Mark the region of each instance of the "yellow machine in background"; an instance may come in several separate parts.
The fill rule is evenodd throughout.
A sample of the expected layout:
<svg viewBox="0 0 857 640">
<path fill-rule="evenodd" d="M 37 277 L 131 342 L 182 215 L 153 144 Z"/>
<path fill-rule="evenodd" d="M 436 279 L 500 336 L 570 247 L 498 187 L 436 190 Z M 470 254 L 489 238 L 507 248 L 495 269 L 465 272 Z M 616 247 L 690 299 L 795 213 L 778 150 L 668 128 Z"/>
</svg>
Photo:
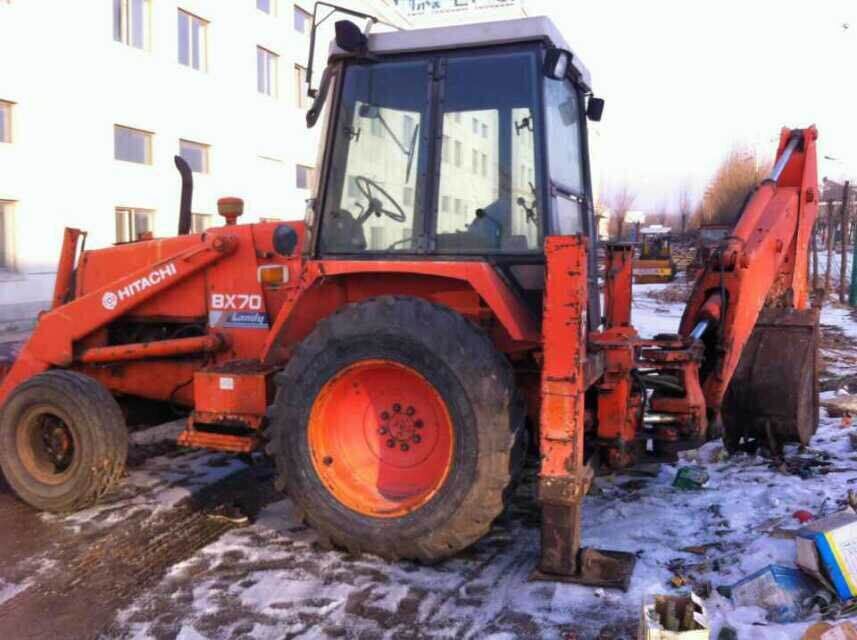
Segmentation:
<svg viewBox="0 0 857 640">
<path fill-rule="evenodd" d="M 670 282 L 675 279 L 676 269 L 672 257 L 671 236 L 671 229 L 662 225 L 653 225 L 639 229 L 640 240 L 638 256 L 634 259 L 634 281 L 641 284 Z"/>
</svg>

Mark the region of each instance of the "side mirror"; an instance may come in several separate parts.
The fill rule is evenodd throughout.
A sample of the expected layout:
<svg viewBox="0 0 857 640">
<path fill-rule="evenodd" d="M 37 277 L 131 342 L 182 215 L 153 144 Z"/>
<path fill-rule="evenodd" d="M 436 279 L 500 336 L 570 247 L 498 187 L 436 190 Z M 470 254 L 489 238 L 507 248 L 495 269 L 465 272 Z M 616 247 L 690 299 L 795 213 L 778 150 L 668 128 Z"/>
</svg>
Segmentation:
<svg viewBox="0 0 857 640">
<path fill-rule="evenodd" d="M 353 22 L 346 20 L 342 20 L 335 23 L 335 41 L 337 46 L 344 51 L 351 53 L 359 53 L 366 50 L 368 46 L 368 38 Z"/>
<path fill-rule="evenodd" d="M 588 119 L 595 122 L 599 122 L 602 117 L 605 104 L 605 100 L 600 98 L 590 97 L 587 105 L 586 114 Z"/>
<path fill-rule="evenodd" d="M 556 48 L 552 48 L 547 51 L 544 63 L 544 72 L 547 77 L 556 80 L 562 80 L 566 78 L 571 67 L 572 54 L 568 51 Z"/>
</svg>

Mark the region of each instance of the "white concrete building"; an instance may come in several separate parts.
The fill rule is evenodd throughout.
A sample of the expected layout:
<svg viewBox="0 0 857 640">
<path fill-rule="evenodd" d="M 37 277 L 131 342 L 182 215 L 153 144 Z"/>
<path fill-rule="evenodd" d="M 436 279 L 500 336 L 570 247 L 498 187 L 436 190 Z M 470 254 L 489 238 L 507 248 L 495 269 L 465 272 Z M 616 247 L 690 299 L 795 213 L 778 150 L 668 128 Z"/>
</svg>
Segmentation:
<svg viewBox="0 0 857 640">
<path fill-rule="evenodd" d="M 64 226 L 87 229 L 89 249 L 132 239 L 149 230 L 159 237 L 176 234 L 181 183 L 172 158 L 180 152 L 195 168 L 194 223 L 199 229 L 215 221 L 217 197 L 234 194 L 246 199 L 246 220 L 265 218 L 302 219 L 317 155 L 319 127 L 308 132 L 303 115 L 309 101 L 297 89 L 307 57 L 313 2 L 283 0 L 142 0 L 62 1 L 0 0 L 0 327 L 28 326 L 50 299 Z M 405 25 L 392 0 L 346 0 L 339 3 Z M 331 20 L 320 35 L 319 64 L 323 66 L 332 27 Z"/>
</svg>

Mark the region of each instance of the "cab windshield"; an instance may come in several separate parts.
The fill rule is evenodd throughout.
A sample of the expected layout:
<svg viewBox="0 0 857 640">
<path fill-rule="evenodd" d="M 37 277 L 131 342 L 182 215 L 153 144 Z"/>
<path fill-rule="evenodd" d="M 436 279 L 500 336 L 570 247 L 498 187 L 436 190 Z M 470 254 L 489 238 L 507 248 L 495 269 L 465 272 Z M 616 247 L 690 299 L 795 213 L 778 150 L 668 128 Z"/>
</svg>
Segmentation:
<svg viewBox="0 0 857 640">
<path fill-rule="evenodd" d="M 409 253 L 430 251 L 455 254 L 540 253 L 545 232 L 541 190 L 541 132 L 539 90 L 539 56 L 535 50 L 460 54 L 451 57 L 348 65 L 342 86 L 340 104 L 334 123 L 333 146 L 320 232 L 320 250 L 325 253 L 399 252 Z"/>
</svg>

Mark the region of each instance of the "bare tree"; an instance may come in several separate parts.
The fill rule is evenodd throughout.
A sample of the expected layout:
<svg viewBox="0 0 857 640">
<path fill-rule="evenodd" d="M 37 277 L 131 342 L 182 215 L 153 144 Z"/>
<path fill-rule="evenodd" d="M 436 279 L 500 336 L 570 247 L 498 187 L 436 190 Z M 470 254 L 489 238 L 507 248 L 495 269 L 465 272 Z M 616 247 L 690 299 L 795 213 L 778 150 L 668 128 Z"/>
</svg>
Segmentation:
<svg viewBox="0 0 857 640">
<path fill-rule="evenodd" d="M 754 152 L 734 147 L 718 168 L 705 194 L 702 205 L 702 218 L 699 223 L 710 224 L 733 224 L 741 212 L 744 203 L 752 190 L 770 170 L 770 163 L 761 162 Z"/>
<path fill-rule="evenodd" d="M 627 183 L 624 183 L 616 189 L 611 191 L 608 197 L 610 205 L 610 235 L 617 240 L 622 240 L 625 229 L 625 219 L 628 212 L 633 206 L 637 196 L 631 189 Z"/>
<path fill-rule="evenodd" d="M 677 205 L 681 236 L 684 236 L 688 229 L 692 213 L 692 208 L 691 191 L 689 182 L 685 181 L 680 188 L 678 196 Z"/>
<path fill-rule="evenodd" d="M 647 222 L 660 225 L 667 225 L 670 219 L 670 214 L 668 205 L 665 200 L 661 200 L 656 207 L 653 213 L 648 218 Z"/>
</svg>

